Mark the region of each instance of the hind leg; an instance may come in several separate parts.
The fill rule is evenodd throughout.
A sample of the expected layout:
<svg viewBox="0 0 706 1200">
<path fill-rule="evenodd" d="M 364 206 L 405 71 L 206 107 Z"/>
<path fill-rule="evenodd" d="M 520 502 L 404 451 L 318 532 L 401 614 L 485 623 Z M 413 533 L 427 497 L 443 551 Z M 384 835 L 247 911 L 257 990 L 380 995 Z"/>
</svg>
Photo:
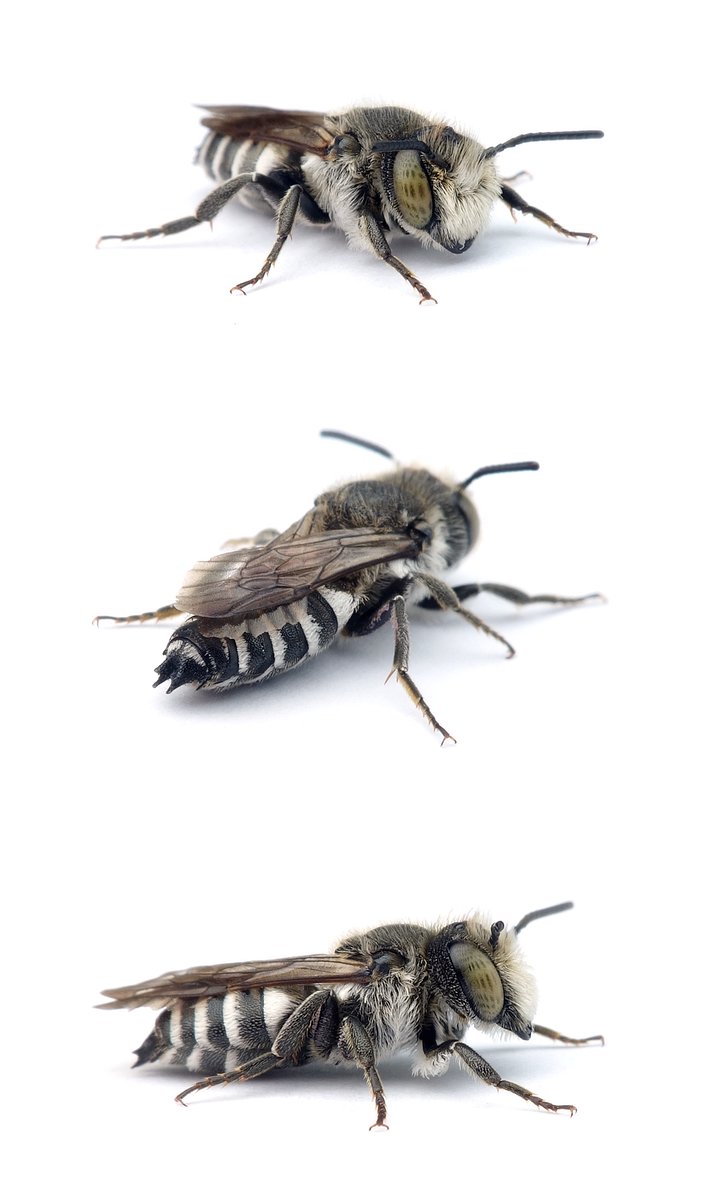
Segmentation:
<svg viewBox="0 0 706 1200">
<path fill-rule="evenodd" d="M 193 216 L 184 217 L 146 230 L 120 235 L 102 235 L 97 244 L 107 240 L 134 240 L 176 234 L 187 230 L 205 222 L 210 223 L 233 196 L 246 185 L 253 183 L 253 173 L 246 173 L 229 180 L 207 195 L 197 208 Z"/>
<path fill-rule="evenodd" d="M 110 620 L 116 623 L 142 623 L 151 620 L 159 621 L 173 617 L 181 616 L 185 615 L 183 611 L 172 605 L 167 605 L 156 610 L 128 616 L 98 615 L 93 619 L 93 623 L 97 625 L 102 621 L 106 620 Z"/>
<path fill-rule="evenodd" d="M 302 1052 L 314 1033 L 317 1020 L 331 999 L 331 990 L 321 990 L 310 995 L 290 1015 L 282 1026 L 273 1043 L 271 1051 L 250 1060 L 232 1071 L 208 1077 L 194 1084 L 177 1095 L 174 1100 L 182 1104 L 188 1094 L 214 1086 L 234 1082 L 246 1082 L 268 1072 L 277 1067 L 297 1065 Z"/>
</svg>

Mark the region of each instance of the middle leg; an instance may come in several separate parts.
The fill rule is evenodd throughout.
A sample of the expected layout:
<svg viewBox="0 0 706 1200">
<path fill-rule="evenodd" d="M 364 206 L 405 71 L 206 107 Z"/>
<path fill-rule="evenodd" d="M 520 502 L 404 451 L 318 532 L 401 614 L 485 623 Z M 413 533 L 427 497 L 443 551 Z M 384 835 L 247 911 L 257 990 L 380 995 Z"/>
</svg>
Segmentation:
<svg viewBox="0 0 706 1200">
<path fill-rule="evenodd" d="M 283 246 L 293 227 L 302 195 L 304 189 L 298 184 L 293 184 L 285 194 L 278 209 L 277 216 L 277 234 L 275 242 L 260 271 L 253 277 L 234 286 L 229 290 L 243 292 L 246 287 L 257 284 L 265 277 L 276 261 Z"/>
<path fill-rule="evenodd" d="M 342 1021 L 339 1041 L 346 1057 L 352 1059 L 363 1072 L 372 1093 L 376 1108 L 377 1120 L 369 1129 L 380 1127 L 388 1129 L 385 1119 L 387 1114 L 384 1094 L 381 1081 L 376 1067 L 373 1046 L 366 1029 L 357 1018 L 350 1016 Z"/>
<path fill-rule="evenodd" d="M 435 730 L 442 735 L 442 745 L 448 740 L 455 742 L 455 738 L 437 721 L 408 672 L 409 648 L 409 627 L 407 618 L 405 600 L 403 596 L 397 596 L 391 602 L 391 618 L 395 636 L 393 663 L 388 679 L 395 674 L 407 693 Z"/>
</svg>

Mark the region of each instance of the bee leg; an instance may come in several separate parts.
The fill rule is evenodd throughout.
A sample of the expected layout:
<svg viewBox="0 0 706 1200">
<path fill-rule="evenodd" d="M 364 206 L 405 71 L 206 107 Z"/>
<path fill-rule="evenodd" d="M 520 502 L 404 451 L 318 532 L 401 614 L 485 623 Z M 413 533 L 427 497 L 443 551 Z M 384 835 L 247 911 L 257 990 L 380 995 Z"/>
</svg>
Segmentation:
<svg viewBox="0 0 706 1200">
<path fill-rule="evenodd" d="M 332 994 L 328 989 L 313 993 L 305 999 L 283 1024 L 272 1045 L 271 1051 L 250 1060 L 234 1070 L 208 1077 L 189 1087 L 174 1098 L 181 1104 L 188 1094 L 213 1086 L 235 1082 L 247 1082 L 278 1067 L 296 1065 L 305 1046 L 312 1036 L 312 1031 L 324 1009 L 330 1005 Z"/>
<path fill-rule="evenodd" d="M 545 1100 L 520 1085 L 503 1079 L 493 1067 L 469 1046 L 462 1042 L 457 1042 L 453 1047 L 453 1051 L 459 1058 L 466 1069 L 487 1084 L 512 1093 L 542 1109 L 554 1112 L 567 1111 L 573 1116 L 576 1111 L 575 1106 L 568 1104 L 555 1104 Z"/>
<path fill-rule="evenodd" d="M 286 192 L 278 208 L 277 215 L 277 234 L 275 242 L 260 271 L 254 277 L 232 287 L 230 292 L 241 291 L 245 288 L 256 284 L 264 278 L 274 264 L 287 238 L 291 232 L 297 213 L 302 195 L 304 189 L 298 184 L 293 184 Z"/>
<path fill-rule="evenodd" d="M 228 180 L 206 196 L 197 207 L 195 215 L 182 218 L 147 230 L 120 235 L 103 235 L 98 241 L 97 245 L 106 240 L 134 240 L 162 235 L 172 235 L 192 228 L 203 222 L 211 222 L 226 204 L 243 187 L 254 182 L 252 173 L 245 173 Z"/>
<path fill-rule="evenodd" d="M 545 603 L 563 605 L 575 605 L 594 600 L 601 600 L 605 598 L 599 593 L 592 593 L 577 597 L 567 597 L 550 594 L 530 595 L 516 588 L 506 585 L 491 583 L 457 585 L 452 589 L 459 601 L 473 597 L 485 592 L 495 595 L 512 603 L 523 606 L 538 603 Z M 442 607 L 430 596 L 420 601 L 418 606 L 428 608 L 438 608 Z"/>
<path fill-rule="evenodd" d="M 420 303 L 430 300 L 436 302 L 434 298 L 411 271 L 397 258 L 393 255 L 385 237 L 383 229 L 378 220 L 372 212 L 365 210 L 360 219 L 359 226 L 363 235 L 374 253 L 400 273 L 415 289 L 421 296 Z"/>
<path fill-rule="evenodd" d="M 153 619 L 159 621 L 173 617 L 185 615 L 183 611 L 171 605 L 167 605 L 156 610 L 128 616 L 97 615 L 93 620 L 93 624 L 98 625 L 101 621 L 110 620 L 116 623 L 142 623 Z"/>
<path fill-rule="evenodd" d="M 562 235 L 573 238 L 585 238 L 588 244 L 597 239 L 597 235 L 591 233 L 571 231 L 561 226 L 545 212 L 529 204 L 512 188 L 503 183 L 501 187 L 500 198 L 508 207 L 513 215 L 515 210 L 533 216 Z"/>
<path fill-rule="evenodd" d="M 376 1121 L 370 1128 L 388 1128 L 385 1118 L 387 1114 L 386 1105 L 382 1084 L 376 1067 L 373 1046 L 365 1027 L 354 1017 L 350 1016 L 345 1018 L 341 1024 L 339 1042 L 346 1057 L 353 1060 L 363 1073 L 372 1093 L 376 1108 Z"/>
<path fill-rule="evenodd" d="M 272 1053 L 267 1053 L 253 1059 L 232 1071 L 206 1077 L 182 1091 L 175 1098 L 176 1102 L 183 1105 L 185 1097 L 190 1094 L 217 1085 L 224 1085 L 235 1082 L 245 1082 L 267 1073 L 274 1068 L 284 1065 L 282 1060 Z"/>
<path fill-rule="evenodd" d="M 531 181 L 533 177 L 530 173 L 524 170 L 522 170 L 509 177 L 502 177 L 500 181 L 501 185 L 505 185 L 517 182 L 522 180 L 527 181 Z"/>
<path fill-rule="evenodd" d="M 551 594 L 543 594 L 531 595 L 511 586 L 492 583 L 485 583 L 474 585 L 464 585 L 475 589 L 470 593 L 458 597 L 463 598 L 467 595 L 471 594 L 475 595 L 481 592 L 489 593 L 521 606 L 538 603 L 543 603 L 561 605 L 576 605 L 595 600 L 601 600 L 605 598 L 599 593 L 592 593 L 576 597 L 568 597 Z M 463 586 L 461 589 L 455 589 L 458 593 L 464 590 Z"/>
<path fill-rule="evenodd" d="M 236 538 L 228 539 L 222 545 L 221 549 L 244 547 L 257 547 L 265 545 L 279 535 L 279 531 L 272 529 L 267 529 L 261 531 L 252 537 Z"/>
<path fill-rule="evenodd" d="M 409 645 L 409 629 L 404 596 L 397 596 L 391 602 L 391 618 L 395 636 L 393 666 L 388 678 L 395 674 L 407 693 L 435 730 L 442 735 L 442 746 L 446 740 L 457 741 L 454 737 L 437 721 L 408 673 Z"/>
<path fill-rule="evenodd" d="M 547 1038 L 566 1044 L 579 1046 L 594 1043 L 604 1044 L 604 1039 L 602 1035 L 593 1035 L 589 1037 L 579 1039 L 566 1036 L 544 1026 L 533 1024 L 533 1032 Z"/>
<path fill-rule="evenodd" d="M 429 591 L 431 599 L 436 602 L 436 606 L 441 609 L 455 612 L 470 623 L 476 628 L 497 640 L 506 647 L 509 657 L 513 657 L 516 651 L 508 641 L 474 614 L 462 606 L 456 591 L 440 580 L 433 576 L 422 573 L 414 577 Z M 467 585 L 473 587 L 480 585 Z"/>
</svg>

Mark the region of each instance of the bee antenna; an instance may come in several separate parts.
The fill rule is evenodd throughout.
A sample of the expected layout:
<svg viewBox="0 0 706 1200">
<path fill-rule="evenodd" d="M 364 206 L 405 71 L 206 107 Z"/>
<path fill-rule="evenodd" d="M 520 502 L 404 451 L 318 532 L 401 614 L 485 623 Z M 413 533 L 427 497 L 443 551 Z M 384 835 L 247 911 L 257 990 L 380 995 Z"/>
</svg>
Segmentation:
<svg viewBox="0 0 706 1200">
<path fill-rule="evenodd" d="M 518 922 L 514 928 L 514 932 L 518 934 L 530 923 L 538 919 L 566 911 L 573 908 L 573 902 L 564 902 L 562 903 L 528 913 Z"/>
<path fill-rule="evenodd" d="M 320 432 L 320 436 L 324 437 L 335 438 L 353 444 L 365 449 L 378 453 L 386 458 L 393 459 L 394 457 L 388 450 L 376 444 L 364 439 L 338 431 L 330 430 L 327 429 Z"/>
<path fill-rule="evenodd" d="M 472 482 L 481 477 L 486 475 L 530 470 L 534 471 L 539 469 L 539 463 L 532 461 L 494 465 L 481 468 L 476 471 L 463 482 L 458 485 L 459 490 L 463 490 L 469 486 Z"/>
<path fill-rule="evenodd" d="M 496 921 L 491 927 L 489 943 L 494 951 L 497 947 L 499 936 L 505 926 L 503 921 Z"/>
<path fill-rule="evenodd" d="M 580 131 L 543 132 L 519 135 L 507 141 L 484 150 L 482 157 L 488 159 L 493 157 L 507 149 L 522 144 L 530 142 L 566 140 L 598 139 L 604 136 L 603 130 L 582 130 Z"/>
</svg>

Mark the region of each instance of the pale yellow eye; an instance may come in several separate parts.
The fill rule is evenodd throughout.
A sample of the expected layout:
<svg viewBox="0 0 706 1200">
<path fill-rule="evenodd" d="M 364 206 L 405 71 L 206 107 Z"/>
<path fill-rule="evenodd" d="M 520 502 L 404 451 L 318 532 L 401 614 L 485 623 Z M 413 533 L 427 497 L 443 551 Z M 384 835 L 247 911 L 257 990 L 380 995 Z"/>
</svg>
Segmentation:
<svg viewBox="0 0 706 1200">
<path fill-rule="evenodd" d="M 402 150 L 396 154 L 393 166 L 393 183 L 395 196 L 401 214 L 404 220 L 415 228 L 425 228 L 430 222 L 433 212 L 433 195 L 427 176 L 421 164 L 419 154 L 411 150 Z"/>
<path fill-rule="evenodd" d="M 477 947 L 466 943 L 455 943 L 448 949 L 453 964 L 464 980 L 475 1013 L 481 1019 L 491 1022 L 496 1020 L 504 1007 L 505 1000 L 502 982 L 495 966 L 488 956 Z"/>
</svg>

